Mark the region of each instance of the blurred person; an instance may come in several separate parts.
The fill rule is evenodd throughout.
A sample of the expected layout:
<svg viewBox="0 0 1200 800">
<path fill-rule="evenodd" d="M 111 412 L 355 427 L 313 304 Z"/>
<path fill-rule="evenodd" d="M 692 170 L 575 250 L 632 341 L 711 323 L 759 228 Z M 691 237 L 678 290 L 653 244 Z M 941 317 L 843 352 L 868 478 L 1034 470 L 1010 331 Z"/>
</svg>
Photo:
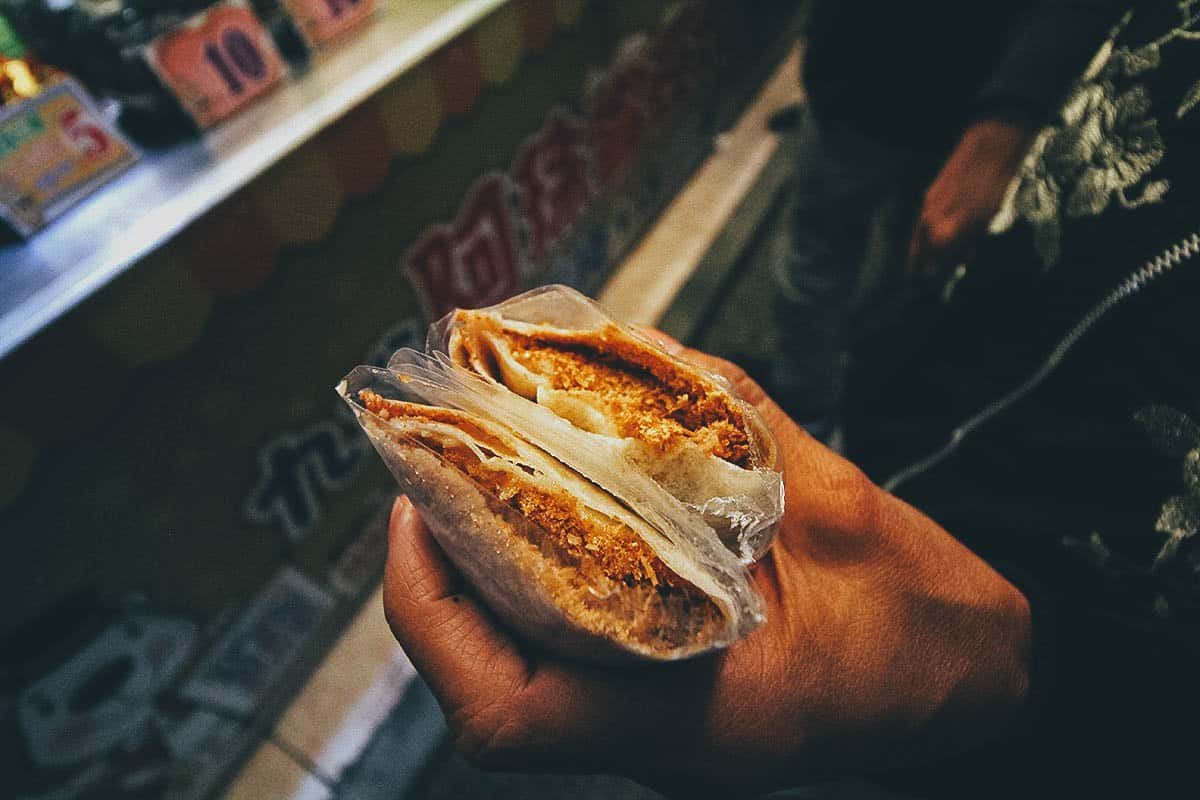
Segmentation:
<svg viewBox="0 0 1200 800">
<path fill-rule="evenodd" d="M 868 327 L 897 313 L 915 292 L 901 274 L 901 265 L 921 277 L 948 273 L 968 260 L 1040 129 L 1053 120 L 1067 94 L 1129 2 L 1109 0 L 1018 0 L 1000 3 L 967 3 L 945 0 L 894 3 L 877 0 L 813 0 L 807 17 L 803 77 L 808 101 L 799 118 L 798 145 L 791 209 L 791 259 L 777 270 L 777 323 L 787 341 L 804 344 L 782 349 L 768 381 L 782 403 L 819 437 L 828 440 L 838 429 L 850 352 L 849 329 L 854 311 L 869 307 L 856 321 Z"/>
</svg>

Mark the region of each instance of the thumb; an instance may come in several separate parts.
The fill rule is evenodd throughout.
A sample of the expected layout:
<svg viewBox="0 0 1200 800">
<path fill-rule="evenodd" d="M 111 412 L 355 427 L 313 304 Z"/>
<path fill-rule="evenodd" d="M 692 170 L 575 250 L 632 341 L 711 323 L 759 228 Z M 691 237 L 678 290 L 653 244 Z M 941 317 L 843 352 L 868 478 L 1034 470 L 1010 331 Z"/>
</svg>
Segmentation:
<svg viewBox="0 0 1200 800">
<path fill-rule="evenodd" d="M 450 715 L 455 711 L 502 701 L 516 695 L 527 681 L 530 667 L 511 638 L 498 627 L 491 614 L 473 597 L 464 593 L 462 579 L 435 542 L 425 523 L 409 499 L 403 496 L 395 501 L 389 525 L 388 554 L 385 568 L 383 594 L 385 615 L 394 635 Z"/>
<path fill-rule="evenodd" d="M 634 324 L 630 326 L 638 333 L 668 353 L 674 355 L 678 355 L 686 349 L 683 344 L 673 337 L 657 329 L 647 325 L 639 324 Z"/>
</svg>

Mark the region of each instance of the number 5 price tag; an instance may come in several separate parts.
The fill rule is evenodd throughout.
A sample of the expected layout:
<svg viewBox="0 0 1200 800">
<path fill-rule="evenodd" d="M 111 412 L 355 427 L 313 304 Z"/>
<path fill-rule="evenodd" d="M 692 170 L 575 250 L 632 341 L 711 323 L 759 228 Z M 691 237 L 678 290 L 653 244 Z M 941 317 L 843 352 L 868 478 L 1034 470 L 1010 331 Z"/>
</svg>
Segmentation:
<svg viewBox="0 0 1200 800">
<path fill-rule="evenodd" d="M 29 235 L 58 216 L 71 205 L 132 164 L 138 158 L 133 146 L 110 126 L 82 87 L 73 80 L 66 80 L 52 86 L 35 97 L 4 108 L 0 113 L 0 216 L 22 235 Z"/>
<path fill-rule="evenodd" d="M 376 4 L 375 0 L 282 0 L 290 15 L 297 23 L 310 43 L 319 44 L 332 39 L 363 21 L 375 10 Z"/>
<path fill-rule="evenodd" d="M 227 0 L 191 18 L 177 28 L 158 37 L 147 46 L 144 54 L 151 66 L 202 128 L 206 128 L 229 116 L 277 84 L 287 70 L 268 34 L 254 14 L 239 0 Z"/>
</svg>

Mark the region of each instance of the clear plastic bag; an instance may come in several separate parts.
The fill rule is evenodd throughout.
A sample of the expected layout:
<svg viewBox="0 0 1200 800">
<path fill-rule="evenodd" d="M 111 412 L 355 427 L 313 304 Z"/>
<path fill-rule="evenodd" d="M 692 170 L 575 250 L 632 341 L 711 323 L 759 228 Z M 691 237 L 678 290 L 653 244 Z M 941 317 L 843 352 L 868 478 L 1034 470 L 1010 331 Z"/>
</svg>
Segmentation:
<svg viewBox="0 0 1200 800">
<path fill-rule="evenodd" d="M 783 511 L 782 479 L 773 467 L 775 444 L 754 409 L 735 397 L 728 383 L 668 355 L 639 334 L 614 323 L 595 304 L 568 288 L 552 286 L 530 292 L 491 308 L 447 317 L 432 327 L 425 352 L 398 350 L 385 370 L 359 366 L 338 387 L 395 477 L 424 515 L 442 546 L 497 614 L 527 637 L 570 655 L 599 659 L 623 653 L 658 659 L 680 658 L 728 645 L 763 622 L 762 604 L 752 585 L 745 565 L 765 551 Z M 621 618 L 623 605 L 615 600 L 594 616 L 565 613 L 552 587 L 527 585 L 557 580 L 551 567 L 522 569 L 509 563 L 520 556 L 504 546 L 505 536 L 543 542 L 554 537 L 515 509 L 511 487 L 500 492 L 447 463 L 445 452 L 413 439 L 411 425 L 371 410 L 363 401 L 363 390 L 404 402 L 455 411 L 477 422 L 463 423 L 504 453 L 478 445 L 476 456 L 498 470 L 513 461 L 540 486 L 562 486 L 585 506 L 637 534 L 671 574 L 703 593 L 720 612 L 720 625 L 682 600 L 670 609 L 692 608 L 700 624 L 687 640 L 643 646 L 592 623 Z M 716 396 L 751 435 L 740 437 L 743 467 L 710 455 L 693 446 L 686 429 L 667 444 L 649 444 L 618 435 L 585 404 L 609 409 L 585 391 L 522 387 L 528 397 L 507 387 L 500 369 L 474 371 L 454 349 L 463 345 L 464 321 L 502 328 L 518 339 L 532 332 L 544 338 L 566 337 L 559 357 L 612 365 L 603 347 L 623 348 L 659 373 L 677 369 L 698 388 L 693 393 Z M 577 572 L 571 580 L 587 583 L 588 594 L 606 598 L 614 592 L 637 596 L 638 589 L 606 585 L 607 576 Z M 617 394 L 617 407 L 629 406 L 630 400 Z M 636 368 L 625 365 L 626 372 L 640 380 Z M 657 592 L 673 598 L 671 586 Z M 591 340 L 590 351 L 578 343 Z"/>
</svg>

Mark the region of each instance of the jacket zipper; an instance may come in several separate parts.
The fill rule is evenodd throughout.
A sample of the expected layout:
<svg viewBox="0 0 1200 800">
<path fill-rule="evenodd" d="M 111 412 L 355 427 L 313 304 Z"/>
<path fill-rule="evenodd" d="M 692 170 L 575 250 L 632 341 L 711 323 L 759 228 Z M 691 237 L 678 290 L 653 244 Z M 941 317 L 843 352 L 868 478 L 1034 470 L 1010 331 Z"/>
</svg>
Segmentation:
<svg viewBox="0 0 1200 800">
<path fill-rule="evenodd" d="M 1057 368 L 1079 341 L 1103 318 L 1124 301 L 1141 291 L 1144 287 L 1200 252 L 1200 233 L 1193 232 L 1165 250 L 1132 273 L 1076 323 L 1051 351 L 1038 369 L 1022 383 L 978 411 L 953 429 L 948 440 L 943 446 L 895 473 L 881 485 L 890 492 L 939 464 L 954 453 L 968 436 L 980 427 L 1032 392 Z"/>
</svg>

